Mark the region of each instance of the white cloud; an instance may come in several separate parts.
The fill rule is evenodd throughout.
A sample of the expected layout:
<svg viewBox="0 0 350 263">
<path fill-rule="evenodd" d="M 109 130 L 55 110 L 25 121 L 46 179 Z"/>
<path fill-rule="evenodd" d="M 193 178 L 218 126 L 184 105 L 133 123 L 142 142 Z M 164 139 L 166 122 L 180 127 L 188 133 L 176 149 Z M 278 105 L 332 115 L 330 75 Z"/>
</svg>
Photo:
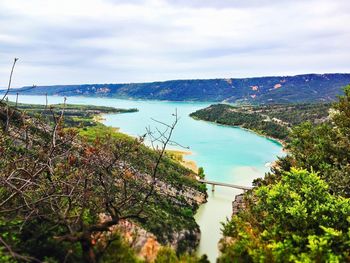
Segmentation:
<svg viewBox="0 0 350 263">
<path fill-rule="evenodd" d="M 39 84 L 105 83 L 150 81 L 171 79 L 231 77 L 296 74 L 314 72 L 350 72 L 348 44 L 350 39 L 350 29 L 347 24 L 350 19 L 350 2 L 345 0 L 283 0 L 279 1 L 265 0 L 200 1 L 196 0 L 131 0 L 1 0 L 0 6 L 0 86 L 5 86 L 13 57 L 20 57 L 14 80 L 14 86 Z"/>
</svg>

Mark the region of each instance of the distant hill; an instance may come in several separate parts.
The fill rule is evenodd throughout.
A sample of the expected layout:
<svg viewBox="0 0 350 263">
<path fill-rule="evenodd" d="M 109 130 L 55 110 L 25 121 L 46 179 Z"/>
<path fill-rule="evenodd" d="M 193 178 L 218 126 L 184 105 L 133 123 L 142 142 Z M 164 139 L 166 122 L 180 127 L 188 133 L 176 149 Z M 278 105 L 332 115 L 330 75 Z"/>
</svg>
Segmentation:
<svg viewBox="0 0 350 263">
<path fill-rule="evenodd" d="M 29 87 L 12 90 L 12 93 L 17 93 L 31 95 L 42 95 L 46 93 L 50 95 L 73 96 L 88 96 L 111 97 L 141 99 L 169 100 L 174 101 L 202 101 L 225 102 L 254 103 L 279 103 L 302 102 L 322 102 L 333 101 L 337 95 L 342 94 L 342 88 L 350 83 L 350 74 L 308 74 L 304 75 L 290 76 L 268 77 L 241 78 L 198 80 L 176 80 L 160 82 L 144 83 L 118 84 L 95 84 L 73 85 L 64 85 Z"/>
<path fill-rule="evenodd" d="M 332 104 L 330 103 L 306 103 L 302 104 L 280 104 L 252 106 L 247 105 L 241 106 L 234 106 L 226 104 L 216 104 L 189 114 L 192 118 L 232 126 L 237 126 L 255 131 L 256 133 L 271 137 L 284 142 L 289 141 L 290 129 L 295 126 L 307 121 L 317 125 L 328 120 L 329 110 Z"/>
</svg>

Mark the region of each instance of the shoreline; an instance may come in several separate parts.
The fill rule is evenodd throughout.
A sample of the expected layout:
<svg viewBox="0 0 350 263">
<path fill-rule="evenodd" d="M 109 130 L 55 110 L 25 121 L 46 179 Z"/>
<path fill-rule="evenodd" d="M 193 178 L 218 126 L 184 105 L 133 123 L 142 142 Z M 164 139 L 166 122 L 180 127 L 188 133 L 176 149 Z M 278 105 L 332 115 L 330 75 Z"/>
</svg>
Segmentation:
<svg viewBox="0 0 350 263">
<path fill-rule="evenodd" d="M 196 174 L 198 173 L 198 166 L 196 162 L 195 161 L 186 159 L 186 156 L 194 154 L 192 153 L 194 152 L 183 150 L 173 149 L 169 149 L 165 152 L 171 155 L 174 155 L 172 159 L 178 161 L 181 165 L 190 170 Z M 94 121 L 103 125 L 106 125 L 103 123 L 106 119 L 105 117 L 104 119 L 104 114 L 98 114 L 93 117 Z M 114 129 L 116 132 L 120 132 L 132 137 L 135 137 L 131 135 L 123 132 L 122 132 L 119 127 Z"/>
<path fill-rule="evenodd" d="M 148 99 L 142 99 L 126 97 L 126 98 L 122 97 L 118 97 L 98 96 L 90 96 L 74 95 L 70 95 L 71 97 L 92 98 L 116 99 L 117 99 L 133 101 L 149 101 L 170 102 L 177 102 L 205 104 L 208 103 L 217 103 L 217 101 L 199 101 L 193 100 L 195 101 L 187 100 L 170 100 Z M 195 117 L 189 116 L 194 119 L 207 122 L 219 125 L 238 128 L 251 132 L 257 135 L 273 141 L 278 143 L 283 147 L 283 151 L 287 151 L 286 148 L 286 142 L 283 140 L 266 135 L 253 130 L 242 127 L 241 126 L 225 124 L 218 123 L 216 122 L 203 120 Z M 96 121 L 103 124 L 104 119 L 103 116 L 107 113 L 102 113 L 94 116 L 96 116 Z M 20 94 L 23 96 L 46 96 L 43 94 Z M 64 97 L 66 96 L 56 95 L 50 95 L 48 96 L 59 97 Z M 234 103 L 226 103 L 224 104 L 234 105 Z M 16 95 L 10 93 L 9 95 L 15 96 Z M 120 129 L 119 127 L 118 130 Z"/>
<path fill-rule="evenodd" d="M 260 133 L 254 130 L 242 127 L 238 125 L 232 125 L 219 123 L 217 122 L 204 120 L 196 117 L 190 116 L 193 119 L 199 121 L 201 121 L 214 124 L 216 125 L 228 127 L 234 128 L 238 128 L 255 134 L 261 137 L 263 137 L 272 141 L 276 142 L 282 146 L 284 152 L 285 150 L 286 152 L 286 141 L 263 134 Z"/>
<path fill-rule="evenodd" d="M 93 116 L 93 121 L 95 121 L 95 122 L 103 124 L 103 121 L 107 120 L 104 118 L 104 114 L 100 113 L 102 114 L 97 114 Z"/>
<path fill-rule="evenodd" d="M 186 159 L 185 157 L 194 153 L 190 151 L 179 150 L 175 149 L 169 149 L 165 152 L 171 155 L 174 155 L 176 161 L 177 161 L 183 166 L 192 171 L 196 174 L 198 173 L 198 166 L 196 162 L 195 161 Z"/>
<path fill-rule="evenodd" d="M 196 162 L 192 160 L 186 159 L 186 156 L 194 154 L 192 152 L 187 150 L 169 149 L 165 151 L 170 155 L 174 155 L 173 157 L 171 156 L 169 157 L 179 162 L 183 166 L 190 170 L 196 174 L 198 173 L 198 166 Z M 193 117 L 189 116 L 195 120 L 202 121 L 207 123 L 211 123 L 216 125 L 229 127 L 234 128 L 238 128 L 272 141 L 279 144 L 282 148 L 282 152 L 287 152 L 286 146 L 286 142 L 280 139 L 269 136 L 250 129 L 235 125 L 223 124 L 211 121 L 208 121 Z M 107 119 L 103 116 L 106 115 L 102 113 L 94 116 L 93 119 L 100 124 L 105 125 L 103 122 Z M 271 161 L 264 164 L 265 167 L 272 167 L 275 161 Z M 121 131 L 119 127 L 114 129 L 116 131 L 125 134 L 132 137 L 137 138 L 129 134 Z"/>
<path fill-rule="evenodd" d="M 150 102 L 148 101 L 155 102 L 153 101 L 166 102 L 184 103 L 205 104 L 211 104 L 220 103 L 220 101 L 212 101 L 192 100 L 174 100 L 156 99 L 136 98 L 130 97 L 126 97 L 120 96 L 122 97 L 97 96 L 84 96 L 80 94 L 78 95 L 70 95 L 66 96 L 57 94 L 48 95 L 48 96 L 57 97 L 63 97 L 61 98 L 68 97 L 89 98 L 111 99 L 121 100 L 136 101 L 143 101 Z M 18 94 L 21 96 L 38 96 L 45 97 L 45 94 Z M 12 96 L 16 96 L 16 93 L 10 93 L 14 91 L 12 89 L 8 95 Z M 1 91 L 0 89 L 0 93 L 1 95 Z"/>
<path fill-rule="evenodd" d="M 257 135 L 273 141 L 276 142 L 278 142 L 282 147 L 284 152 L 285 150 L 286 152 L 286 145 L 287 145 L 286 141 L 270 136 L 263 134 L 260 133 L 254 130 L 253 130 L 239 126 L 227 125 L 223 124 L 223 125 L 231 127 L 235 127 L 245 130 L 249 132 L 251 132 Z"/>
</svg>

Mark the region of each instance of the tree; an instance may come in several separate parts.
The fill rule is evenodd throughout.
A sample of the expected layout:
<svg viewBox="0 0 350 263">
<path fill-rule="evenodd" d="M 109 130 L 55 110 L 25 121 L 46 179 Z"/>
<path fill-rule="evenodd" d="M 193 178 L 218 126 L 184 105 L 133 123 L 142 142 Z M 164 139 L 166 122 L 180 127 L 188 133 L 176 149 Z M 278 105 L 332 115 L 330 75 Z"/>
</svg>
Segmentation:
<svg viewBox="0 0 350 263">
<path fill-rule="evenodd" d="M 198 174 L 199 178 L 204 179 L 205 177 L 205 175 L 203 167 L 199 167 L 198 170 Z"/>
<path fill-rule="evenodd" d="M 157 137 L 159 144 L 154 159 L 149 168 L 150 172 L 147 176 L 143 176 L 128 163 L 128 159 L 137 159 L 141 162 L 143 157 L 139 150 L 143 139 L 135 139 L 132 143 L 114 139 L 109 135 L 96 138 L 93 144 L 81 139 L 75 129 L 64 128 L 64 107 L 58 116 L 52 111 L 54 123 L 51 127 L 44 121 L 37 118 L 30 118 L 24 114 L 12 108 L 11 120 L 6 113 L 7 105 L 1 102 L 0 115 L 0 203 L 0 221 L 14 223 L 2 225 L 2 234 L 12 230 L 19 234 L 29 225 L 45 228 L 45 233 L 52 234 L 53 241 L 75 248 L 78 243 L 85 262 L 97 262 L 114 239 L 108 239 L 105 233 L 110 231 L 119 221 L 124 219 L 145 220 L 144 209 L 155 193 L 155 187 L 159 174 L 159 170 L 166 147 L 171 140 L 171 136 L 178 120 L 177 114 L 174 114 L 174 121 L 171 125 L 166 124 L 166 130 Z M 11 255 L 16 258 L 26 259 L 11 247 L 16 243 L 7 236 L 2 235 L 0 240 Z M 69 256 L 69 249 L 65 257 Z"/>
<path fill-rule="evenodd" d="M 200 258 L 194 255 L 185 254 L 178 256 L 176 254 L 172 248 L 168 247 L 164 247 L 159 250 L 156 260 L 155 258 L 155 263 L 209 263 L 208 259 L 207 259 L 206 255 L 204 255 Z"/>
<path fill-rule="evenodd" d="M 285 172 L 279 182 L 273 185 L 263 186 L 256 189 L 248 199 L 250 205 L 246 210 L 235 216 L 224 227 L 225 242 L 222 250 L 223 254 L 218 262 L 232 262 L 233 258 L 238 262 L 342 262 L 350 261 L 350 235 L 350 199 L 335 196 L 329 193 L 327 184 L 315 173 L 310 173 L 305 170 L 298 170 L 293 168 L 290 172 Z"/>
<path fill-rule="evenodd" d="M 330 111 L 330 121 L 316 126 L 309 123 L 305 123 L 293 129 L 292 140 L 288 148 L 291 154 L 294 158 L 297 166 L 308 169 L 310 171 L 317 171 L 323 179 L 327 181 L 330 186 L 332 192 L 348 197 L 350 197 L 350 111 L 350 85 L 344 88 L 344 96 L 339 96 L 339 102 L 335 103 Z"/>
</svg>

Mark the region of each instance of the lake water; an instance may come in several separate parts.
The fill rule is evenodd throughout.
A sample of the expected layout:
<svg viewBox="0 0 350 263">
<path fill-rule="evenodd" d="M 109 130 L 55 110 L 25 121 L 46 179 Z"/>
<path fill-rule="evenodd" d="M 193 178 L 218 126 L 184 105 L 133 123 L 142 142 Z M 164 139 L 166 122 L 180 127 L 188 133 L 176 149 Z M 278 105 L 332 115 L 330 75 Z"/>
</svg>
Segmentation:
<svg viewBox="0 0 350 263">
<path fill-rule="evenodd" d="M 192 119 L 188 115 L 192 112 L 210 105 L 210 103 L 182 102 L 125 100 L 104 98 L 74 97 L 67 97 L 67 103 L 76 104 L 84 104 L 110 106 L 120 108 L 137 108 L 140 112 L 121 114 L 109 114 L 104 116 L 106 125 L 120 128 L 121 131 L 134 136 L 142 135 L 146 132 L 145 127 L 149 126 L 162 128 L 150 119 L 153 118 L 168 123 L 172 123 L 172 116 L 176 108 L 180 119 L 174 133 L 173 139 L 182 145 L 190 147 L 191 154 L 185 158 L 196 161 L 197 165 L 203 167 L 206 175 L 206 179 L 216 181 L 250 186 L 253 179 L 263 176 L 268 169 L 265 164 L 275 160 L 277 155 L 282 155 L 282 146 L 276 142 L 239 128 L 223 126 Z M 200 207 L 195 217 L 201 229 L 201 240 L 198 252 L 200 254 L 206 253 L 211 262 L 215 262 L 218 252 L 218 242 L 221 237 L 221 223 L 231 216 L 232 210 L 232 202 L 235 195 L 242 191 L 216 186 L 214 194 L 208 186 L 209 195 L 208 202 Z M 45 97 L 39 96 L 20 96 L 19 102 L 28 103 L 45 104 Z M 49 96 L 49 104 L 63 103 L 63 97 Z M 8 96 L 11 101 L 15 100 L 15 96 Z"/>
</svg>

